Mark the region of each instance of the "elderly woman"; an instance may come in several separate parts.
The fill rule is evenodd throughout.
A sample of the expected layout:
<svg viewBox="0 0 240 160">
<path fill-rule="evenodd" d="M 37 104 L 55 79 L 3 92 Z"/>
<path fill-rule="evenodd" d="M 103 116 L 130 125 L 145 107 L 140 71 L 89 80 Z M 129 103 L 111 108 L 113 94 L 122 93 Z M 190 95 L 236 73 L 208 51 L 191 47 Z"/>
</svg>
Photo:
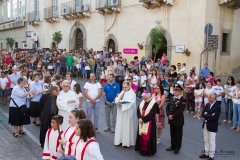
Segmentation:
<svg viewBox="0 0 240 160">
<path fill-rule="evenodd" d="M 16 137 L 20 137 L 20 134 L 25 135 L 26 135 L 26 132 L 23 131 L 23 125 L 31 124 L 30 123 L 30 119 L 29 112 L 28 108 L 25 112 L 25 115 L 21 114 L 21 112 L 20 107 L 26 105 L 27 108 L 29 106 L 27 98 L 30 94 L 34 92 L 35 91 L 31 91 L 27 92 L 24 87 L 25 86 L 27 82 L 26 79 L 25 79 L 21 77 L 17 81 L 17 85 L 13 88 L 11 96 L 11 100 L 9 106 L 10 106 L 9 111 L 9 123 L 14 127 L 13 136 Z"/>
<path fill-rule="evenodd" d="M 39 120 L 40 114 L 39 101 L 42 95 L 45 91 L 46 90 L 43 90 L 42 84 L 39 82 L 40 76 L 39 74 L 35 74 L 33 77 L 33 81 L 30 85 L 30 90 L 33 90 L 30 106 L 31 110 L 31 117 L 35 118 L 34 119 L 33 122 L 36 126 L 40 126 L 40 122 Z"/>
</svg>

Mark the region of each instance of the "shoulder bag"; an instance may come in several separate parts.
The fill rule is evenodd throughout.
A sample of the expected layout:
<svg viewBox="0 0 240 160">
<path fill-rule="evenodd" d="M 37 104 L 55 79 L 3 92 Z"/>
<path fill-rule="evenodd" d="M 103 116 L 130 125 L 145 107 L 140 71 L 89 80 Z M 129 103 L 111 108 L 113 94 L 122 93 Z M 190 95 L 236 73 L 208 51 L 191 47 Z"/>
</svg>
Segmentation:
<svg viewBox="0 0 240 160">
<path fill-rule="evenodd" d="M 16 106 L 20 111 L 22 117 L 26 115 L 27 110 L 27 106 L 25 104 L 20 106 L 20 107 L 17 105 L 15 101 L 11 98 L 11 99 Z"/>
</svg>

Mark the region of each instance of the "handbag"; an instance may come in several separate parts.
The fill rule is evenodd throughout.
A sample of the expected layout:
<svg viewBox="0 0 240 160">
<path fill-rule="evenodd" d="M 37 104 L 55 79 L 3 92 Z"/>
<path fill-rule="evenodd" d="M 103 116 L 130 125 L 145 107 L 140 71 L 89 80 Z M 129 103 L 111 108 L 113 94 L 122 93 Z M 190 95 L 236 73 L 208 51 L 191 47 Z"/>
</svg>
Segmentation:
<svg viewBox="0 0 240 160">
<path fill-rule="evenodd" d="M 52 64 L 51 66 L 50 64 L 48 67 L 49 70 L 52 70 L 53 68 Z"/>
<path fill-rule="evenodd" d="M 85 66 L 85 70 L 90 70 L 90 67 L 89 66 Z"/>
<path fill-rule="evenodd" d="M 27 111 L 27 106 L 25 104 L 20 106 L 20 107 L 17 105 L 15 101 L 11 98 L 11 99 L 13 102 L 17 107 L 18 109 L 19 107 L 20 112 L 22 117 L 26 115 Z"/>
<path fill-rule="evenodd" d="M 79 69 L 80 69 L 81 65 L 80 67 L 80 64 L 76 64 L 76 68 Z"/>
</svg>

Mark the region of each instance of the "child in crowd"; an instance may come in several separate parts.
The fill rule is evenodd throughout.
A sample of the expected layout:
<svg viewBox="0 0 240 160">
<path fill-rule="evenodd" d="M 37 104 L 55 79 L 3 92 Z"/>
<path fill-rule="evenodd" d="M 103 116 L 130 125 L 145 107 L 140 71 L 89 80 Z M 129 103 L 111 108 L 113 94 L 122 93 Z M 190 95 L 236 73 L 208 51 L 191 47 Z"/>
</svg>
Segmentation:
<svg viewBox="0 0 240 160">
<path fill-rule="evenodd" d="M 162 82 L 164 89 L 164 93 L 167 99 L 168 98 L 170 97 L 169 91 L 170 93 L 170 84 L 171 80 L 170 82 L 168 75 L 165 75 L 164 77 L 163 84 Z"/>
<path fill-rule="evenodd" d="M 204 91 L 202 83 L 197 83 L 196 87 L 194 91 L 195 103 L 195 116 L 193 117 L 200 119 L 201 112 L 199 111 L 201 111 L 201 107 L 203 103 L 203 97 Z"/>
<path fill-rule="evenodd" d="M 96 73 L 97 80 L 100 80 L 101 69 L 100 62 L 97 62 Z"/>
<path fill-rule="evenodd" d="M 78 83 L 74 85 L 74 90 L 76 97 L 76 107 L 74 108 L 78 109 L 82 108 L 82 93 L 80 83 L 79 85 Z"/>
<path fill-rule="evenodd" d="M 224 92 L 223 86 L 222 88 L 221 84 L 221 80 L 219 79 L 217 79 L 216 84 L 217 85 L 213 88 L 215 93 L 217 94 L 217 99 L 216 100 L 219 104 L 221 107 L 222 97 L 222 96 Z"/>
<path fill-rule="evenodd" d="M 152 69 L 152 74 L 149 74 L 149 78 L 148 76 L 149 79 L 148 80 L 151 87 L 151 91 L 153 95 L 156 91 L 156 87 L 158 83 L 157 71 L 154 69 L 153 71 Z"/>
<path fill-rule="evenodd" d="M 63 116 L 59 115 L 55 115 L 57 116 L 53 116 L 51 122 L 51 128 L 49 129 L 48 130 L 46 134 L 44 146 L 43 152 L 43 156 L 42 159 L 46 159 L 48 160 L 52 159 L 56 159 L 61 156 L 61 154 L 58 150 L 58 148 L 60 145 L 58 141 L 61 139 L 63 131 L 60 128 L 62 128 L 60 127 L 63 122 Z M 59 131 L 58 132 L 59 129 L 61 130 Z M 60 136 L 59 133 L 59 132 L 60 132 Z"/>
<path fill-rule="evenodd" d="M 171 80 L 170 84 L 169 87 L 170 85 L 169 95 L 167 95 L 168 91 L 167 93 L 166 91 L 166 95 L 164 95 L 170 97 L 174 95 L 174 92 L 175 84 L 173 80 Z"/>
<path fill-rule="evenodd" d="M 90 160 L 94 159 L 99 160 L 103 160 L 103 157 L 100 151 L 99 145 L 96 141 L 94 137 L 95 137 L 95 131 L 92 123 L 91 120 L 87 119 L 83 119 L 79 121 L 78 120 L 76 127 L 75 132 L 77 136 L 79 136 L 78 140 L 75 146 L 74 155 L 75 156 L 77 160 Z"/>
<path fill-rule="evenodd" d="M 107 76 L 106 67 L 101 67 L 100 79 L 100 83 L 102 86 L 103 87 L 104 87 L 107 81 L 107 77 L 105 76 Z"/>
<path fill-rule="evenodd" d="M 132 73 L 133 77 L 132 75 L 133 81 L 132 80 L 133 84 L 133 91 L 136 93 L 138 89 L 139 78 L 138 75 L 137 77 L 138 73 L 135 69 Z"/>
<path fill-rule="evenodd" d="M 126 74 L 124 78 L 125 81 L 127 81 L 128 77 L 133 75 L 132 74 L 132 73 L 130 68 L 127 68 L 126 70 Z"/>
<path fill-rule="evenodd" d="M 146 84 L 147 80 L 146 73 L 143 69 L 141 72 L 140 70 L 140 80 L 138 92 L 138 99 L 141 99 L 141 95 L 146 89 Z"/>
<path fill-rule="evenodd" d="M 85 112 L 81 109 L 79 110 L 73 110 L 69 115 L 69 120 L 68 118 L 69 124 L 69 125 L 66 130 L 63 134 L 63 139 L 58 141 L 60 144 L 65 145 L 64 150 L 64 154 L 62 150 L 61 152 L 65 155 L 69 155 L 69 156 L 74 154 L 74 145 L 77 141 L 79 137 L 76 135 L 75 131 L 77 122 L 81 119 L 86 119 L 87 117 Z"/>
</svg>

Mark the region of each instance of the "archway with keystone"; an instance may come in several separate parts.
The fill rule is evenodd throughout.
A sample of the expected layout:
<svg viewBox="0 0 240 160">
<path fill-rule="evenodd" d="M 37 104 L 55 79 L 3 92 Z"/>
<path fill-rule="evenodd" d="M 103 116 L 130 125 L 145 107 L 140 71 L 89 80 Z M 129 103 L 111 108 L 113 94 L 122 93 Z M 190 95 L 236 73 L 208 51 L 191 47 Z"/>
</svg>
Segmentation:
<svg viewBox="0 0 240 160">
<path fill-rule="evenodd" d="M 115 44 L 115 52 L 118 52 L 118 42 L 116 38 L 113 34 L 109 34 L 106 38 L 104 43 L 104 47 L 106 47 L 106 48 L 109 52 L 109 47 L 108 49 L 109 45 L 109 41 L 113 40 Z"/>
<path fill-rule="evenodd" d="M 78 49 L 80 48 L 76 48 L 76 46 L 77 42 L 76 44 L 77 37 L 76 39 L 77 34 L 77 32 L 78 34 L 80 29 L 82 33 L 82 43 L 83 49 L 87 49 L 86 43 L 87 35 L 86 30 L 83 24 L 78 21 L 76 21 L 72 27 L 70 31 L 69 44 L 69 50 L 74 49 Z"/>
</svg>

